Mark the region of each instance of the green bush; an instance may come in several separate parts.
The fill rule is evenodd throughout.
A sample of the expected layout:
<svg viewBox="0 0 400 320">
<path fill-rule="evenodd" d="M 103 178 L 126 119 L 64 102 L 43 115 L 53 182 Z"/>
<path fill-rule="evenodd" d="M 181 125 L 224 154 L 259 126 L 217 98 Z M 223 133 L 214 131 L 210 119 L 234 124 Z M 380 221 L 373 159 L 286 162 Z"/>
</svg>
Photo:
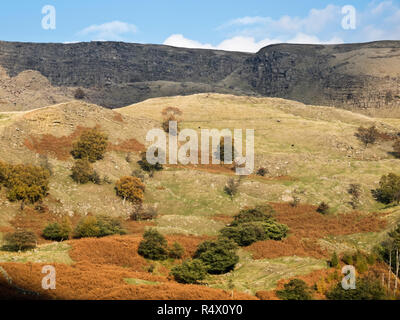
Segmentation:
<svg viewBox="0 0 400 320">
<path fill-rule="evenodd" d="M 140 243 L 138 249 L 138 253 L 145 258 L 153 260 L 166 260 L 168 257 L 168 246 L 167 241 L 164 236 L 154 229 L 150 229 L 143 234 L 143 239 Z"/>
<path fill-rule="evenodd" d="M 4 239 L 6 243 L 3 247 L 4 250 L 11 251 L 25 251 L 27 250 L 36 248 L 37 244 L 37 238 L 36 236 L 33 232 L 25 230 L 19 230 L 15 232 L 7 234 L 6 235 Z"/>
<path fill-rule="evenodd" d="M 168 254 L 170 258 L 175 259 L 180 259 L 182 258 L 184 253 L 184 249 L 179 243 L 175 242 L 174 242 L 172 246 L 169 248 L 169 252 Z"/>
<path fill-rule="evenodd" d="M 332 256 L 329 262 L 330 267 L 336 268 L 336 266 L 337 268 L 339 264 L 339 260 L 336 252 L 335 251 L 332 255 Z"/>
<path fill-rule="evenodd" d="M 390 173 L 381 177 L 379 184 L 379 188 L 372 191 L 374 198 L 378 201 L 385 204 L 389 204 L 395 201 L 398 205 L 400 201 L 400 176 L 393 173 Z"/>
<path fill-rule="evenodd" d="M 247 246 L 255 242 L 269 239 L 276 240 L 280 240 L 286 236 L 289 228 L 285 225 L 278 223 L 271 218 L 273 211 L 272 207 L 268 206 L 259 206 L 255 208 L 242 210 L 235 216 L 233 222 L 228 226 L 222 229 L 220 232 L 222 236 L 234 240 L 239 246 Z"/>
<path fill-rule="evenodd" d="M 98 237 L 102 237 L 117 234 L 121 234 L 121 235 L 126 233 L 121 226 L 121 222 L 117 219 L 105 216 L 100 216 L 96 217 L 92 216 L 88 216 L 80 220 L 78 224 L 75 229 L 74 236 L 75 238 Z"/>
<path fill-rule="evenodd" d="M 95 129 L 90 129 L 83 132 L 80 137 L 79 140 L 74 143 L 71 153 L 75 159 L 88 159 L 88 161 L 92 162 L 103 159 L 105 153 L 107 149 L 108 143 L 108 139 L 107 135 L 94 128 Z"/>
<path fill-rule="evenodd" d="M 71 178 L 76 182 L 82 184 L 89 183 L 87 182 L 92 181 L 95 174 L 95 172 L 90 162 L 86 159 L 80 159 L 76 161 L 75 162 L 71 170 Z"/>
<path fill-rule="evenodd" d="M 271 206 L 267 205 L 263 205 L 261 206 L 257 206 L 254 208 L 241 210 L 238 214 L 234 216 L 234 220 L 231 225 L 233 226 L 238 225 L 242 223 L 251 222 L 262 221 L 260 222 L 269 221 L 272 216 L 275 212 L 273 208 Z"/>
<path fill-rule="evenodd" d="M 207 272 L 211 274 L 223 274 L 233 270 L 236 264 L 240 260 L 236 253 L 237 247 L 236 243 L 232 240 L 226 238 L 222 238 L 215 241 L 206 241 L 200 244 L 197 249 L 194 255 L 194 258 L 203 261 L 207 268 Z"/>
<path fill-rule="evenodd" d="M 254 222 L 242 223 L 238 225 L 230 226 L 224 228 L 220 231 L 222 236 L 233 240 L 240 246 L 247 246 L 257 241 L 261 241 L 269 239 L 276 240 L 280 240 L 287 236 L 288 229 L 286 225 L 280 224 L 272 220 L 265 222 Z"/>
<path fill-rule="evenodd" d="M 356 289 L 347 290 L 343 289 L 341 282 L 340 282 L 334 287 L 326 293 L 327 299 L 332 300 L 383 300 L 387 299 L 385 291 L 380 282 L 381 281 L 366 278 L 362 278 L 357 280 Z"/>
<path fill-rule="evenodd" d="M 67 217 L 65 217 L 60 225 L 60 223 L 51 223 L 47 225 L 43 231 L 43 237 L 46 239 L 55 241 L 59 241 L 68 240 L 70 235 L 72 231 L 72 227 L 70 221 Z"/>
<path fill-rule="evenodd" d="M 192 259 L 194 260 L 189 260 L 185 261 L 180 265 L 175 267 L 171 270 L 171 274 L 177 282 L 181 283 L 192 284 L 197 284 L 199 281 L 204 280 L 207 274 L 207 268 L 201 260 L 197 259 Z"/>
<path fill-rule="evenodd" d="M 284 289 L 276 291 L 276 294 L 280 299 L 285 300 L 311 300 L 312 298 L 311 291 L 310 289 L 304 281 L 299 279 L 293 279 L 288 283 L 284 285 Z"/>
<path fill-rule="evenodd" d="M 343 255 L 342 260 L 346 265 L 353 265 L 354 262 L 353 258 L 353 256 L 354 255 L 350 254 L 347 253 Z"/>
<path fill-rule="evenodd" d="M 141 155 L 141 160 L 138 161 L 138 163 L 142 170 L 148 172 L 150 177 L 153 177 L 155 171 L 159 171 L 163 170 L 163 165 L 158 162 L 157 162 L 154 164 L 149 163 L 147 160 L 146 156 L 146 152 L 143 152 Z M 157 153 L 154 155 L 157 156 Z"/>
</svg>

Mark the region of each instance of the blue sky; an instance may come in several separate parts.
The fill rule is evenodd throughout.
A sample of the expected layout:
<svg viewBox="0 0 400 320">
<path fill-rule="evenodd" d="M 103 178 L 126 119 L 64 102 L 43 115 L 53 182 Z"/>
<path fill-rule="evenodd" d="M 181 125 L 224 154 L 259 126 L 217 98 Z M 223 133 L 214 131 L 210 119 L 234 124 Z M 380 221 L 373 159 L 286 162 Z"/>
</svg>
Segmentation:
<svg viewBox="0 0 400 320">
<path fill-rule="evenodd" d="M 100 0 L 18 0 L 10 1 L 2 0 L 0 6 L 0 40 L 32 42 L 73 42 L 99 40 L 109 40 L 144 43 L 166 44 L 175 46 L 244 51 L 254 52 L 266 45 L 279 42 L 306 43 L 337 43 L 360 42 L 379 40 L 400 40 L 400 0 L 385 1 L 373 0 L 322 1 L 314 0 L 212 0 L 116 0 L 112 1 Z M 54 6 L 56 12 L 55 19 L 55 29 L 43 29 L 42 20 L 45 16 L 42 12 L 42 8 L 47 5 Z M 342 13 L 342 7 L 352 5 L 356 11 L 355 29 L 343 29 L 342 20 L 347 15 Z"/>
</svg>

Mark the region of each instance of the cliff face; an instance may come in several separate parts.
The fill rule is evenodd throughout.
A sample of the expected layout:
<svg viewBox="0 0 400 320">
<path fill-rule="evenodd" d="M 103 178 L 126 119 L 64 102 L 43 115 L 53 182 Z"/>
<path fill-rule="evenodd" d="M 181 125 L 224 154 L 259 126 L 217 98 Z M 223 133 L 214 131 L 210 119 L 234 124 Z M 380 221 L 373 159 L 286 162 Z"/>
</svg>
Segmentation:
<svg viewBox="0 0 400 320">
<path fill-rule="evenodd" d="M 320 45 L 296 45 L 282 44 L 265 47 L 256 54 L 176 48 L 165 46 L 136 44 L 116 42 L 98 42 L 67 44 L 52 44 L 0 42 L 0 65 L 5 69 L 9 76 L 14 77 L 26 70 L 36 70 L 47 78 L 52 86 L 66 88 L 70 96 L 72 87 L 84 87 L 88 101 L 108 107 L 119 107 L 153 97 L 190 94 L 206 92 L 230 93 L 288 98 L 311 104 L 333 105 L 345 108 L 398 108 L 400 104 L 400 42 L 390 41 L 372 43 L 324 46 Z"/>
<path fill-rule="evenodd" d="M 243 66 L 233 72 L 224 82 L 233 85 L 246 86 L 247 90 L 252 90 L 264 96 L 272 96 L 297 100 L 309 104 L 336 106 L 349 109 L 368 108 L 400 107 L 400 42 L 390 41 L 372 43 L 324 46 L 320 45 L 300 45 L 282 44 L 265 47 L 252 57 L 247 59 Z"/>
</svg>

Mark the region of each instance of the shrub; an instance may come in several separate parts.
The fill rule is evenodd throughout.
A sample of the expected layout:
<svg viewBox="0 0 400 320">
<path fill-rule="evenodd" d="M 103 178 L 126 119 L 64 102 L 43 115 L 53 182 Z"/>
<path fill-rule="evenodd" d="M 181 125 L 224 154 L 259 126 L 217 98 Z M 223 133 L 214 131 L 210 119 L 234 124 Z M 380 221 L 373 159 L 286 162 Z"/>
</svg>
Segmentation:
<svg viewBox="0 0 400 320">
<path fill-rule="evenodd" d="M 275 212 L 273 208 L 269 205 L 264 205 L 262 206 L 257 206 L 254 208 L 241 210 L 238 214 L 234 216 L 234 219 L 231 225 L 236 225 L 247 222 L 266 221 L 268 221 L 271 217 L 274 212 Z"/>
<path fill-rule="evenodd" d="M 398 205 L 400 201 L 400 176 L 393 173 L 390 173 L 381 177 L 379 184 L 379 188 L 371 191 L 375 199 L 380 202 L 385 204 L 389 204 L 395 201 Z"/>
<path fill-rule="evenodd" d="M 350 184 L 347 192 L 352 196 L 352 198 L 350 202 L 350 206 L 351 205 L 353 209 L 356 209 L 358 207 L 360 199 L 359 199 L 361 195 L 361 185 L 359 184 Z"/>
<path fill-rule="evenodd" d="M 289 202 L 290 206 L 295 207 L 297 207 L 300 203 L 300 198 L 296 196 L 293 196 L 293 197 L 292 201 Z"/>
<path fill-rule="evenodd" d="M 319 213 L 323 214 L 327 214 L 328 213 L 330 208 L 329 205 L 324 202 L 321 202 L 318 207 L 316 211 Z"/>
<path fill-rule="evenodd" d="M 346 265 L 353 265 L 354 261 L 353 259 L 353 255 L 348 253 L 347 253 L 343 255 L 342 260 Z"/>
<path fill-rule="evenodd" d="M 207 268 L 207 272 L 211 274 L 223 274 L 233 270 L 236 264 L 240 260 L 236 253 L 237 247 L 236 243 L 229 239 L 223 238 L 216 241 L 206 241 L 200 244 L 197 249 L 194 255 L 194 259 L 200 259 L 205 264 Z"/>
<path fill-rule="evenodd" d="M 355 266 L 356 270 L 360 273 L 363 273 L 367 271 L 368 269 L 368 265 L 366 257 L 362 254 L 363 253 L 358 252 L 355 257 Z"/>
<path fill-rule="evenodd" d="M 174 242 L 172 246 L 169 249 L 168 256 L 173 259 L 180 259 L 182 258 L 184 253 L 184 249 L 179 243 L 175 242 Z"/>
<path fill-rule="evenodd" d="M 339 260 L 336 252 L 335 251 L 332 255 L 332 256 L 329 262 L 330 267 L 331 267 L 335 268 L 339 266 Z"/>
<path fill-rule="evenodd" d="M 6 235 L 4 239 L 6 243 L 3 247 L 4 250 L 13 251 L 23 251 L 36 248 L 37 244 L 37 238 L 35 234 L 33 232 L 25 230 L 19 230 L 15 232 L 7 234 Z"/>
<path fill-rule="evenodd" d="M 100 185 L 102 181 L 97 171 L 94 170 L 92 176 L 90 177 L 90 181 L 94 183 L 95 184 Z"/>
<path fill-rule="evenodd" d="M 244 223 L 237 226 L 229 226 L 224 228 L 220 231 L 221 235 L 234 241 L 240 246 L 248 246 L 257 241 L 267 240 L 267 236 L 262 223 L 258 222 L 251 222 L 249 223 Z"/>
<path fill-rule="evenodd" d="M 124 234 L 126 233 L 121 226 L 121 222 L 117 219 L 105 216 L 100 216 L 96 217 L 92 216 L 87 216 L 82 219 L 78 224 L 75 229 L 74 236 L 75 238 L 98 237 L 102 237 L 117 234 Z"/>
<path fill-rule="evenodd" d="M 74 95 L 75 99 L 76 99 L 80 100 L 85 98 L 85 94 L 83 90 L 81 88 L 77 88 L 74 93 Z"/>
<path fill-rule="evenodd" d="M 150 229 L 144 233 L 143 238 L 139 245 L 138 250 L 138 254 L 148 259 L 155 260 L 166 260 L 168 257 L 168 250 L 167 241 L 164 236 L 157 231 L 152 229 Z"/>
<path fill-rule="evenodd" d="M 192 259 L 194 260 L 189 260 L 185 261 L 180 265 L 175 267 L 171 270 L 171 274 L 177 282 L 181 283 L 192 284 L 197 284 L 199 281 L 204 280 L 207 274 L 207 268 L 201 260 L 197 259 Z"/>
<path fill-rule="evenodd" d="M 393 145 L 393 149 L 394 155 L 398 158 L 400 158 L 400 139 L 397 139 L 395 143 Z"/>
<path fill-rule="evenodd" d="M 141 204 L 143 200 L 144 196 L 145 186 L 140 179 L 135 177 L 127 176 L 122 178 L 116 182 L 115 188 L 117 196 L 129 201 L 135 204 Z"/>
<path fill-rule="evenodd" d="M 225 159 L 225 137 L 224 137 L 220 139 L 220 143 L 219 143 L 217 151 L 215 155 L 215 157 L 221 161 L 223 163 L 229 160 L 228 157 Z M 230 138 L 231 140 L 232 147 L 231 152 L 231 160 L 232 162 L 235 157 L 234 142 L 235 141 L 232 141 L 231 137 L 226 137 L 226 138 L 229 142 Z"/>
<path fill-rule="evenodd" d="M 224 188 L 224 192 L 233 199 L 234 196 L 238 193 L 238 189 L 240 184 L 240 180 L 236 181 L 232 178 L 229 178 L 227 183 Z"/>
<path fill-rule="evenodd" d="M 95 172 L 90 162 L 86 159 L 78 159 L 74 164 L 71 170 L 71 178 L 76 182 L 80 184 L 84 184 L 89 182 L 90 181 L 94 180 L 93 177 L 95 176 Z"/>
<path fill-rule="evenodd" d="M 326 294 L 327 299 L 332 300 L 382 300 L 386 299 L 385 289 L 381 285 L 380 281 L 372 279 L 366 278 L 362 278 L 357 280 L 356 289 L 348 290 L 343 289 L 341 282 L 340 282 L 334 287 L 329 291 Z"/>
<path fill-rule="evenodd" d="M 49 171 L 40 167 L 28 165 L 12 165 L 2 164 L 0 170 L 0 179 L 2 183 L 7 189 L 7 198 L 11 201 L 15 201 L 22 200 L 21 209 L 23 209 L 25 202 L 35 203 L 47 196 L 49 188 L 48 186 L 50 175 Z"/>
<path fill-rule="evenodd" d="M 311 291 L 310 289 L 304 281 L 299 279 L 294 279 L 289 281 L 289 283 L 285 284 L 283 290 L 280 290 L 276 291 L 276 294 L 280 299 L 285 300 L 311 300 L 312 298 Z"/>
<path fill-rule="evenodd" d="M 157 218 L 158 214 L 157 208 L 155 207 L 149 207 L 145 208 L 140 204 L 134 206 L 133 210 L 130 216 L 131 219 L 135 221 L 142 221 L 153 220 Z"/>
<path fill-rule="evenodd" d="M 153 177 L 155 171 L 159 171 L 163 170 L 163 165 L 158 162 L 157 162 L 154 164 L 149 163 L 147 160 L 146 156 L 146 152 L 143 152 L 141 155 L 141 160 L 138 161 L 139 166 L 140 166 L 143 171 L 149 172 L 150 177 Z M 155 156 L 158 156 L 156 151 Z"/>
<path fill-rule="evenodd" d="M 359 127 L 356 132 L 355 135 L 361 142 L 363 142 L 365 146 L 368 146 L 370 144 L 374 144 L 378 138 L 379 136 L 379 132 L 374 125 L 369 128 Z"/>
<path fill-rule="evenodd" d="M 269 173 L 268 169 L 267 169 L 263 167 L 262 167 L 258 169 L 256 173 L 258 176 L 262 176 L 263 177 Z"/>
<path fill-rule="evenodd" d="M 71 223 L 68 217 L 64 217 L 62 222 L 61 224 L 57 223 L 51 223 L 47 225 L 43 231 L 43 237 L 46 239 L 55 241 L 59 241 L 68 240 L 70 235 L 72 231 L 72 228 Z"/>
<path fill-rule="evenodd" d="M 134 170 L 131 175 L 132 176 L 138 178 L 143 182 L 144 182 L 145 178 L 145 177 L 144 173 L 140 170 Z"/>
<path fill-rule="evenodd" d="M 94 128 L 95 129 L 90 129 L 83 132 L 80 137 L 79 140 L 74 143 L 71 153 L 75 159 L 87 159 L 92 163 L 103 158 L 107 148 L 108 143 L 108 139 L 107 135 Z"/>
</svg>

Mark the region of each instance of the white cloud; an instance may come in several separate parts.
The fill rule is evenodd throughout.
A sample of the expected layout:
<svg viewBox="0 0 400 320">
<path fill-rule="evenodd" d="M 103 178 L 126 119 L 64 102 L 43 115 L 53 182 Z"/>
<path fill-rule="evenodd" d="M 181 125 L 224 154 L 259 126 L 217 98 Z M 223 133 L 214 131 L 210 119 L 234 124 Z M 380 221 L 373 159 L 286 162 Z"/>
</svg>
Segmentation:
<svg viewBox="0 0 400 320">
<path fill-rule="evenodd" d="M 267 46 L 273 44 L 281 43 L 285 42 L 292 43 L 315 44 L 339 44 L 344 42 L 340 37 L 333 37 L 327 41 L 321 41 L 318 37 L 302 33 L 298 33 L 294 38 L 292 38 L 287 41 L 283 41 L 279 39 L 272 39 L 266 38 L 256 42 L 255 37 L 236 36 L 225 40 L 215 46 L 208 44 L 204 44 L 200 42 L 186 38 L 181 34 L 176 34 L 172 35 L 165 40 L 163 44 L 178 47 L 207 49 L 248 52 L 254 53 Z"/>
<path fill-rule="evenodd" d="M 345 42 L 340 38 L 338 37 L 332 37 L 330 40 L 326 41 L 321 41 L 317 36 L 309 35 L 302 33 L 298 33 L 294 38 L 290 39 L 287 41 L 288 43 L 303 44 L 341 44 Z"/>
<path fill-rule="evenodd" d="M 232 51 L 253 52 L 257 52 L 262 48 L 268 45 L 281 42 L 283 42 L 277 39 L 264 39 L 260 41 L 255 41 L 254 37 L 248 37 L 238 36 L 224 40 L 219 44 L 215 46 L 208 44 L 204 44 L 200 42 L 186 38 L 181 34 L 173 34 L 165 40 L 163 44 L 178 47 L 193 48 L 208 49 L 221 50 Z"/>
<path fill-rule="evenodd" d="M 166 45 L 178 47 L 192 48 L 211 49 L 216 49 L 210 44 L 203 44 L 197 41 L 185 38 L 182 34 L 173 34 L 165 40 L 163 44 Z"/>
<path fill-rule="evenodd" d="M 124 22 L 118 21 L 111 21 L 113 22 L 109 22 L 99 25 L 92 25 L 82 30 L 77 34 L 80 36 L 90 36 L 91 40 L 105 41 L 106 40 L 123 40 L 122 35 L 132 35 L 137 32 L 137 28 L 135 25 Z"/>
</svg>

